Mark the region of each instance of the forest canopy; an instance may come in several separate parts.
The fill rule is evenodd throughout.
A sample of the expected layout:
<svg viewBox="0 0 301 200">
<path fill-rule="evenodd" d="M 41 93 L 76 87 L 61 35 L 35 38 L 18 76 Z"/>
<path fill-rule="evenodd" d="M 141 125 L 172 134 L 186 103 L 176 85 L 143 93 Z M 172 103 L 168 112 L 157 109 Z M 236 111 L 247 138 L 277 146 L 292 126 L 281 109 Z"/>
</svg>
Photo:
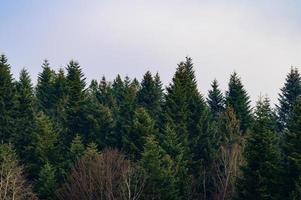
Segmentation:
<svg viewBox="0 0 301 200">
<path fill-rule="evenodd" d="M 227 199 L 256 200 L 265 200 L 301 199 L 301 79 L 298 68 L 292 67 L 289 71 L 279 94 L 279 101 L 274 109 L 268 97 L 261 96 L 254 107 L 239 75 L 235 72 L 231 74 L 225 94 L 221 91 L 217 80 L 212 81 L 211 88 L 206 95 L 199 93 L 192 59 L 188 57 L 177 65 L 171 82 L 165 89 L 160 79 L 160 75 L 147 71 L 141 81 L 127 76 L 123 78 L 119 75 L 112 81 L 107 81 L 104 76 L 88 83 L 78 62 L 70 61 L 66 67 L 56 71 L 46 59 L 43 63 L 36 86 L 33 84 L 29 73 L 26 69 L 21 70 L 17 81 L 13 78 L 10 65 L 5 55 L 0 55 L 0 160 L 0 199 L 91 200 L 219 200 Z"/>
</svg>

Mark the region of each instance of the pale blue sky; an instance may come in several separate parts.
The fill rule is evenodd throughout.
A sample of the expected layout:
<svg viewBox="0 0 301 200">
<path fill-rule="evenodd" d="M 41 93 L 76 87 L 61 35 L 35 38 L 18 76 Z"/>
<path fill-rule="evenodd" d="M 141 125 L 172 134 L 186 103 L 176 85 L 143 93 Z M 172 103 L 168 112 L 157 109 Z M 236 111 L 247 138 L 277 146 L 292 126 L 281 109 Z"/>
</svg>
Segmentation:
<svg viewBox="0 0 301 200">
<path fill-rule="evenodd" d="M 5 53 L 9 59 L 14 75 L 17 76 L 21 68 L 26 67 L 30 72 L 35 82 L 43 59 L 48 59 L 54 68 L 65 67 L 70 59 L 78 60 L 83 68 L 88 79 L 100 79 L 103 74 L 111 81 L 117 73 L 140 79 L 145 71 L 159 72 L 165 85 L 171 80 L 177 64 L 187 56 L 191 56 L 195 64 L 195 68 L 200 91 L 206 95 L 212 80 L 217 77 L 223 90 L 226 89 L 230 73 L 236 70 L 242 78 L 243 82 L 254 102 L 260 94 L 267 94 L 275 103 L 280 88 L 291 65 L 301 66 L 301 1 L 295 0 L 169 0 L 136 1 L 132 0 L 110 0 L 106 1 L 94 0 L 53 0 L 49 1 L 33 0 L 0 0 L 0 53 Z"/>
</svg>

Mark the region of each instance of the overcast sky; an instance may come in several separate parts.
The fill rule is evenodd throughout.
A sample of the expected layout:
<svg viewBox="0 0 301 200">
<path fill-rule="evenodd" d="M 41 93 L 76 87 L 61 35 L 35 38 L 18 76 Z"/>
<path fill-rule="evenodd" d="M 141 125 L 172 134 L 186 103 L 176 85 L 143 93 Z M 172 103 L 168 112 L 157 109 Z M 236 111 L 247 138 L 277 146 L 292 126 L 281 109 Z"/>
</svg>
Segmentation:
<svg viewBox="0 0 301 200">
<path fill-rule="evenodd" d="M 53 0 L 49 1 L 33 0 L 20 1 L 16 0 L 0 0 L 0 53 L 6 54 L 12 67 L 13 74 L 16 78 L 21 68 L 26 67 L 36 82 L 36 75 L 40 72 L 43 59 L 48 59 L 54 68 L 64 67 L 72 59 L 79 61 L 88 79 L 100 79 L 103 74 L 111 81 L 119 72 L 122 76 L 127 75 L 141 79 L 142 75 L 148 70 L 152 72 L 159 72 L 164 83 L 169 83 L 175 71 L 177 64 L 188 56 L 193 57 L 198 84 L 201 92 L 206 96 L 212 80 L 216 78 L 224 91 L 227 87 L 230 73 L 237 71 L 254 102 L 260 94 L 267 94 L 276 104 L 280 86 L 283 85 L 285 77 L 291 66 L 301 66 L 301 1 L 295 0 L 157 0 L 140 1 L 128 0 L 110 0 L 106 1 L 96 0 Z"/>
</svg>

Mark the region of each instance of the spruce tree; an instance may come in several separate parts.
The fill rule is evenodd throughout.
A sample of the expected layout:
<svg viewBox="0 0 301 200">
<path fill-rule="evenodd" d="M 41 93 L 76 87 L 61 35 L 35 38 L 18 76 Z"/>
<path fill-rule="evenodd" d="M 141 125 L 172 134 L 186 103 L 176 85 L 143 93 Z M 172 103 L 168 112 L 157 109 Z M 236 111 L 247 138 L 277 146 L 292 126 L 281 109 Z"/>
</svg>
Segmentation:
<svg viewBox="0 0 301 200">
<path fill-rule="evenodd" d="M 42 111 L 49 116 L 51 116 L 53 112 L 54 100 L 54 81 L 55 75 L 54 71 L 50 69 L 49 63 L 46 59 L 42 65 L 43 71 L 38 76 L 38 81 L 36 89 L 36 91 L 37 105 L 39 110 Z"/>
<path fill-rule="evenodd" d="M 84 76 L 82 72 L 82 70 L 78 62 L 74 61 L 70 61 L 67 67 L 67 78 L 66 76 L 67 82 L 67 88 L 68 96 L 66 110 L 66 116 L 67 134 L 65 137 L 65 141 L 68 145 L 71 142 L 73 137 L 77 134 L 84 134 L 81 132 L 85 130 L 82 124 L 82 118 L 84 110 L 83 110 L 86 98 L 86 94 L 85 87 L 86 85 Z"/>
<path fill-rule="evenodd" d="M 128 135 L 123 135 L 122 139 L 123 149 L 128 155 L 135 160 L 139 160 L 143 151 L 144 146 L 146 142 L 146 138 L 150 135 L 154 135 L 155 134 L 155 130 L 154 126 L 155 124 L 153 120 L 146 111 L 142 108 L 137 108 L 139 109 L 136 109 L 134 114 L 132 123 L 131 128 Z"/>
<path fill-rule="evenodd" d="M 226 105 L 231 107 L 235 110 L 235 114 L 240 121 L 240 126 L 243 133 L 244 135 L 249 128 L 250 128 L 252 119 L 251 114 L 250 99 L 239 77 L 235 71 L 231 76 L 230 79 L 228 86 L 228 90 L 226 93 Z"/>
<path fill-rule="evenodd" d="M 137 101 L 136 97 L 137 91 L 137 87 L 134 83 L 133 84 L 127 76 L 123 82 L 124 84 L 123 90 L 119 91 L 122 92 L 116 96 L 116 98 L 120 98 L 119 100 L 118 111 L 116 115 L 115 116 L 117 121 L 116 124 L 115 130 L 119 142 L 118 147 L 120 148 L 124 148 L 123 143 L 123 141 L 125 141 L 130 137 L 131 133 L 131 128 L 135 111 L 137 107 Z M 113 88 L 115 90 L 114 85 Z"/>
<path fill-rule="evenodd" d="M 211 113 L 214 119 L 217 119 L 220 114 L 221 113 L 223 112 L 225 108 L 224 107 L 225 101 L 222 92 L 220 91 L 218 83 L 216 79 L 212 82 L 211 87 L 213 88 L 210 90 L 208 95 L 207 102 L 209 106 Z"/>
<path fill-rule="evenodd" d="M 287 75 L 285 84 L 284 85 L 281 89 L 281 93 L 279 95 L 279 105 L 277 105 L 278 125 L 279 131 L 283 131 L 286 127 L 294 105 L 297 98 L 297 97 L 301 95 L 301 78 L 298 69 L 292 67 L 290 73 Z"/>
<path fill-rule="evenodd" d="M 264 99 L 260 99 L 257 103 L 254 118 L 254 123 L 244 151 L 245 164 L 242 168 L 242 178 L 238 181 L 237 188 L 239 199 L 247 200 L 260 199 L 281 199 L 279 183 L 280 169 L 280 151 L 278 139 L 275 130 L 275 116 L 270 106 L 269 100 L 266 98 Z"/>
<path fill-rule="evenodd" d="M 164 123 L 169 123 L 174 124 L 174 129 L 179 140 L 182 143 L 184 159 L 182 164 L 185 165 L 186 162 L 188 166 L 181 166 L 184 168 L 188 168 L 191 173 L 199 171 L 197 168 L 202 167 L 197 164 L 193 163 L 197 160 L 193 158 L 205 156 L 206 152 L 200 151 L 198 142 L 202 130 L 198 127 L 203 123 L 202 120 L 206 112 L 207 107 L 202 96 L 198 92 L 196 80 L 193 68 L 193 64 L 191 58 L 186 58 L 186 61 L 179 64 L 175 74 L 172 82 L 167 89 L 167 93 L 165 99 L 165 103 L 163 109 L 165 110 L 163 119 Z M 188 194 L 190 189 L 188 189 L 188 185 L 190 185 L 189 180 L 182 180 L 186 186 L 181 187 L 186 191 L 181 191 L 182 198 L 188 198 Z M 184 177 L 189 178 L 188 174 Z M 197 176 L 196 173 L 192 175 Z"/>
<path fill-rule="evenodd" d="M 147 71 L 143 78 L 142 82 L 141 83 L 141 88 L 138 92 L 137 95 L 138 105 L 146 109 L 146 110 L 150 115 L 153 119 L 157 121 L 162 110 L 161 105 L 162 107 L 162 99 L 163 97 L 162 86 L 160 82 L 160 78 L 158 74 L 154 77 L 152 75 L 149 71 Z"/>
<path fill-rule="evenodd" d="M 288 130 L 286 131 L 284 136 L 285 140 L 284 148 L 285 160 L 285 164 L 286 173 L 284 177 L 285 183 L 284 189 L 287 195 L 289 195 L 291 199 L 300 199 L 301 197 L 301 141 L 301 97 L 298 97 L 296 101 L 288 121 L 287 128 Z"/>
<path fill-rule="evenodd" d="M 15 87 L 10 69 L 10 65 L 7 63 L 7 59 L 5 55 L 0 55 L 0 109 L 0 140 L 3 142 L 8 142 L 15 131 L 15 117 L 14 112 L 16 100 Z"/>
<path fill-rule="evenodd" d="M 61 153 L 61 147 L 62 143 L 60 140 L 59 136 L 54 127 L 49 117 L 47 116 L 42 112 L 41 112 L 37 114 L 36 119 L 37 126 L 36 130 L 36 134 L 34 142 L 34 154 L 35 158 L 34 165 L 34 170 L 35 172 L 39 171 L 39 169 L 47 163 L 48 163 L 59 168 L 60 168 L 64 167 L 59 165 L 64 161 L 64 157 Z"/>
<path fill-rule="evenodd" d="M 156 140 L 152 135 L 148 137 L 141 160 L 141 164 L 148 174 L 147 184 L 143 196 L 144 199 L 152 199 L 173 200 L 177 200 L 181 199 L 179 196 L 179 192 L 176 186 L 176 182 L 174 174 L 173 162 L 169 155 L 163 150 Z"/>
<path fill-rule="evenodd" d="M 69 157 L 71 162 L 74 163 L 79 159 L 81 158 L 85 151 L 85 148 L 82 142 L 81 136 L 80 135 L 76 135 L 72 141 L 70 146 L 69 153 Z"/>
<path fill-rule="evenodd" d="M 19 80 L 16 84 L 17 93 L 16 102 L 16 120 L 15 125 L 16 129 L 14 133 L 13 140 L 16 149 L 23 161 L 26 161 L 32 163 L 35 158 L 33 158 L 34 140 L 36 136 L 36 122 L 34 108 L 34 99 L 33 88 L 30 77 L 28 73 L 25 69 L 21 69 Z"/>
<path fill-rule="evenodd" d="M 35 188 L 36 188 L 36 190 L 39 195 L 40 199 L 51 200 L 55 200 L 56 198 L 56 189 L 57 185 L 56 178 L 55 169 L 51 164 L 47 163 L 41 168 L 41 169 L 39 173 Z"/>
</svg>

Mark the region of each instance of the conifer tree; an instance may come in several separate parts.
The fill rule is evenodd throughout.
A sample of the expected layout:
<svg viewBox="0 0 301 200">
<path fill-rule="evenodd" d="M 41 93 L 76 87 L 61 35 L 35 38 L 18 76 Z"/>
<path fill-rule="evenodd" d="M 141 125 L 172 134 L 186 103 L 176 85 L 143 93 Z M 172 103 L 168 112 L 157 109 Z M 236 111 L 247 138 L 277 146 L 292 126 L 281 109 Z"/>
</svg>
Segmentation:
<svg viewBox="0 0 301 200">
<path fill-rule="evenodd" d="M 246 145 L 244 152 L 245 164 L 242 168 L 242 178 L 238 181 L 237 188 L 239 199 L 247 200 L 250 199 L 281 199 L 280 196 L 279 178 L 280 174 L 280 152 L 278 139 L 275 130 L 275 116 L 270 106 L 269 99 L 265 98 L 266 99 L 261 99 L 257 102 L 254 119 L 254 124 Z"/>
<path fill-rule="evenodd" d="M 133 117 L 133 121 L 131 127 L 131 131 L 128 132 L 129 134 L 122 137 L 123 150 L 128 154 L 135 160 L 136 160 L 140 159 L 144 146 L 146 142 L 146 138 L 150 135 L 154 135 L 155 133 L 154 122 L 150 116 L 148 114 L 143 108 L 140 108 L 136 109 Z"/>
<path fill-rule="evenodd" d="M 86 86 L 85 79 L 80 66 L 76 61 L 70 61 L 67 67 L 67 89 L 68 95 L 66 111 L 67 129 L 68 129 L 65 142 L 69 145 L 73 137 L 77 134 L 83 134 L 82 131 L 84 131 L 84 127 L 82 127 L 82 125 L 83 105 L 85 104 L 86 97 L 85 86 Z"/>
<path fill-rule="evenodd" d="M 292 199 L 300 199 L 301 197 L 301 141 L 301 97 L 298 97 L 293 108 L 292 112 L 287 125 L 287 129 L 289 129 L 285 132 L 284 139 L 285 137 L 284 152 L 286 161 L 285 165 L 286 173 L 284 178 L 285 182 L 284 190 L 288 196 Z"/>
<path fill-rule="evenodd" d="M 285 84 L 284 85 L 281 89 L 281 93 L 279 95 L 279 105 L 277 105 L 278 125 L 279 131 L 283 131 L 284 128 L 286 128 L 290 116 L 297 97 L 301 95 L 301 78 L 298 69 L 292 67 L 290 73 L 287 75 Z"/>
<path fill-rule="evenodd" d="M 141 106 L 146 109 L 146 110 L 150 115 L 153 119 L 157 121 L 162 110 L 161 105 L 162 107 L 162 100 L 163 96 L 162 87 L 160 80 L 160 78 L 158 74 L 154 77 L 152 75 L 149 71 L 147 71 L 143 78 L 142 82 L 141 83 L 141 88 L 138 92 L 137 95 L 138 105 Z"/>
<path fill-rule="evenodd" d="M 70 147 L 69 152 L 69 156 L 71 160 L 72 163 L 76 162 L 84 153 L 85 152 L 85 148 L 82 142 L 82 140 L 80 135 L 76 135 L 72 141 Z"/>
<path fill-rule="evenodd" d="M 34 100 L 33 87 L 28 73 L 25 69 L 21 69 L 19 80 L 16 84 L 17 93 L 16 102 L 16 121 L 15 123 L 16 131 L 14 132 L 13 141 L 16 149 L 23 161 L 31 162 L 35 159 L 32 158 L 33 154 L 33 149 L 34 141 L 36 134 L 36 123 L 34 109 Z"/>
<path fill-rule="evenodd" d="M 50 200 L 54 200 L 56 199 L 55 194 L 57 193 L 55 193 L 57 185 L 56 178 L 55 169 L 47 162 L 41 169 L 39 173 L 38 179 L 36 183 L 36 190 L 39 195 L 40 199 Z"/>
<path fill-rule="evenodd" d="M 7 62 L 7 59 L 5 55 L 0 55 L 0 105 L 1 103 L 0 110 L 0 141 L 5 142 L 9 141 L 12 135 L 15 131 L 15 117 L 14 112 L 16 100 L 15 88 L 15 84 L 13 83 L 13 79 L 10 70 L 10 66 Z"/>
<path fill-rule="evenodd" d="M 228 86 L 228 90 L 226 93 L 226 105 L 231 107 L 235 110 L 235 114 L 240 121 L 240 126 L 243 133 L 244 135 L 249 128 L 250 128 L 251 124 L 251 119 L 252 121 L 251 114 L 250 99 L 241 81 L 236 72 L 235 72 L 231 75 L 230 80 Z"/>
<path fill-rule="evenodd" d="M 212 83 L 211 85 L 212 89 L 210 90 L 208 95 L 207 102 L 208 102 L 211 113 L 214 119 L 217 119 L 220 114 L 220 113 L 224 111 L 224 105 L 225 101 L 222 93 L 219 88 L 219 86 L 217 80 L 215 79 Z"/>
<path fill-rule="evenodd" d="M 176 183 L 174 175 L 173 162 L 169 155 L 165 152 L 157 142 L 152 135 L 148 137 L 143 154 L 142 155 L 141 164 L 144 168 L 148 174 L 148 178 L 145 192 L 143 198 L 148 199 L 177 200 L 182 198 L 179 197 L 179 191 L 177 190 Z"/>
<path fill-rule="evenodd" d="M 120 98 L 119 100 L 118 111 L 117 116 L 115 116 L 117 121 L 115 129 L 119 143 L 118 146 L 119 148 L 123 148 L 123 146 L 122 142 L 127 140 L 127 139 L 131 133 L 131 128 L 133 120 L 134 113 L 137 107 L 137 101 L 136 97 L 137 91 L 137 85 L 133 84 L 127 76 L 123 82 L 123 90 L 119 90 L 120 94 L 117 94 L 116 98 Z M 113 85 L 113 90 L 115 90 L 114 86 Z"/>
<path fill-rule="evenodd" d="M 205 114 L 207 108 L 202 96 L 200 95 L 198 91 L 191 58 L 186 58 L 186 61 L 179 64 L 175 74 L 172 82 L 167 89 L 167 93 L 165 98 L 164 113 L 164 122 L 174 124 L 174 129 L 179 140 L 182 144 L 183 150 L 183 154 L 186 161 L 182 163 L 183 165 L 187 162 L 187 166 L 181 166 L 184 168 L 189 168 L 189 172 L 195 172 L 200 170 L 194 168 L 196 165 L 193 164 L 194 157 L 201 157 L 207 152 L 201 151 L 198 147 L 199 145 L 197 141 L 201 134 L 199 125 L 203 123 L 202 120 Z M 190 189 L 184 189 L 187 191 L 181 191 L 182 198 L 188 198 L 188 194 Z M 189 183 L 187 180 L 183 180 L 183 183 L 187 184 L 184 188 L 188 188 Z M 188 175 L 184 176 L 188 178 Z M 201 166 L 196 166 L 198 168 Z"/>
<path fill-rule="evenodd" d="M 66 120 L 66 110 L 68 97 L 67 84 L 67 80 L 65 76 L 64 71 L 63 69 L 60 69 L 58 73 L 56 75 L 54 80 L 53 87 L 54 93 L 53 91 L 54 99 L 54 103 L 53 101 L 54 107 L 54 115 L 53 120 L 55 124 L 57 129 L 63 129 L 64 123 Z"/>
<path fill-rule="evenodd" d="M 60 168 L 64 167 L 59 165 L 64 161 L 64 156 L 60 154 L 62 153 L 60 147 L 62 144 L 59 137 L 58 133 L 56 132 L 52 123 L 48 117 L 42 112 L 41 112 L 37 114 L 36 119 L 37 126 L 36 130 L 36 134 L 34 142 L 34 155 L 35 157 L 33 169 L 36 172 L 47 163 L 54 166 Z"/>
<path fill-rule="evenodd" d="M 105 77 L 103 76 L 99 84 L 98 89 L 97 98 L 100 103 L 110 108 L 111 109 L 116 109 L 115 107 L 117 106 L 116 99 L 114 97 L 113 93 L 112 84 L 109 82 L 107 82 Z M 115 83 L 115 93 L 117 88 Z"/>
<path fill-rule="evenodd" d="M 42 111 L 49 116 L 51 116 L 53 112 L 52 110 L 54 105 L 54 81 L 55 75 L 54 71 L 50 69 L 49 63 L 46 59 L 42 65 L 43 70 L 38 76 L 38 81 L 36 89 L 36 91 L 37 105 L 39 110 Z"/>
</svg>

